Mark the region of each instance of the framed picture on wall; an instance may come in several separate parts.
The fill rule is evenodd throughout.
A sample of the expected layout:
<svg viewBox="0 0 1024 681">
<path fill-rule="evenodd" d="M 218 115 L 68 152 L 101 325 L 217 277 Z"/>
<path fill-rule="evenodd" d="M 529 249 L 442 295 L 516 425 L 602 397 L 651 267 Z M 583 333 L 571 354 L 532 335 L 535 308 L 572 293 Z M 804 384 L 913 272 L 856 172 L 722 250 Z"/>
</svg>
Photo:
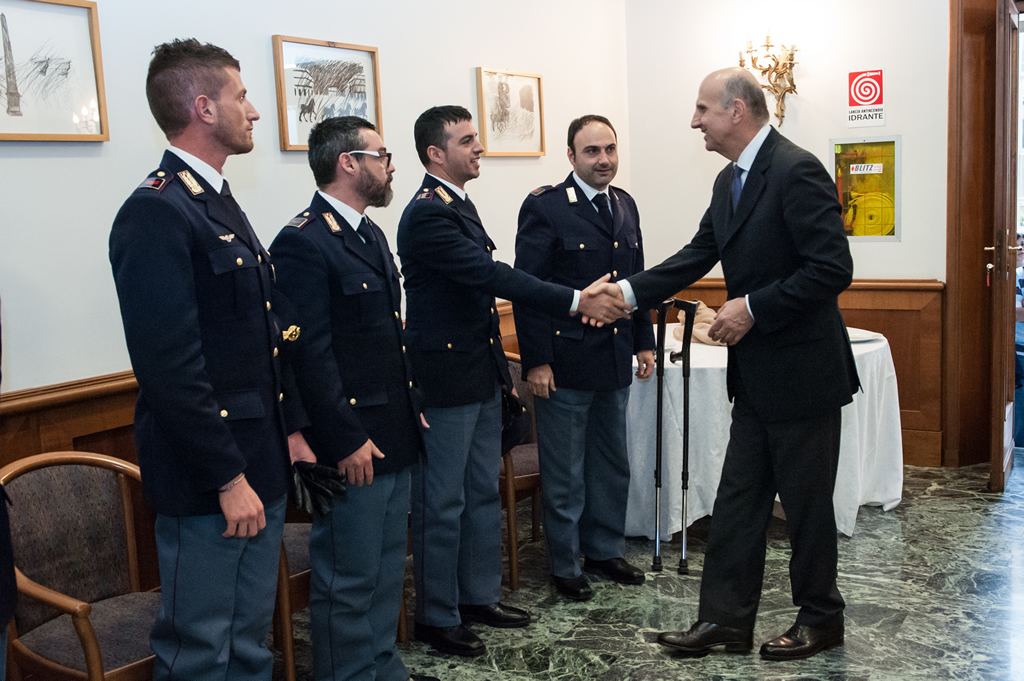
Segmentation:
<svg viewBox="0 0 1024 681">
<path fill-rule="evenodd" d="M 96 3 L 86 0 L 0 0 L 0 33 L 3 45 L 0 90 L 0 140 L 63 141 L 109 141 L 104 89 L 99 28 Z"/>
<path fill-rule="evenodd" d="M 880 137 L 855 137 L 829 140 L 833 156 L 832 168 L 840 199 L 846 233 L 849 238 L 867 241 L 899 241 L 901 232 L 901 135 Z"/>
<path fill-rule="evenodd" d="M 485 149 L 484 156 L 544 156 L 545 150 L 542 81 L 541 75 L 477 67 L 478 123 L 480 139 Z"/>
<path fill-rule="evenodd" d="M 274 35 L 273 42 L 281 150 L 306 150 L 309 131 L 319 121 L 336 116 L 355 115 L 370 121 L 382 135 L 381 97 L 377 48 L 318 40 Z"/>
</svg>

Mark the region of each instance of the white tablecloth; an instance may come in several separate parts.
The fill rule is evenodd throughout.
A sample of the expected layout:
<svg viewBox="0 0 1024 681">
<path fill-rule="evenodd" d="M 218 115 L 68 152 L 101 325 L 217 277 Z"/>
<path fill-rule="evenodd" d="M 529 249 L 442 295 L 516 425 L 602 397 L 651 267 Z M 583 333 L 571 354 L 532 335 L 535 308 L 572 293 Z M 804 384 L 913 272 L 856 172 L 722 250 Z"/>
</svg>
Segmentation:
<svg viewBox="0 0 1024 681">
<path fill-rule="evenodd" d="M 901 501 L 903 475 L 901 430 L 896 377 L 888 342 L 881 338 L 852 344 L 862 387 L 851 404 L 842 409 L 841 447 L 834 502 L 838 530 L 852 537 L 859 505 L 878 505 L 889 511 Z M 728 442 L 732 404 L 728 401 L 726 383 L 727 349 L 694 342 L 691 346 L 688 524 L 712 512 Z M 626 535 L 654 537 L 654 481 L 657 383 L 656 374 L 649 379 L 633 381 L 627 408 L 627 436 L 631 473 L 626 522 Z M 683 412 L 683 382 L 680 364 L 665 363 L 664 417 L 661 537 L 665 539 L 681 529 L 681 476 Z M 670 324 L 665 354 L 681 345 L 672 337 Z"/>
</svg>

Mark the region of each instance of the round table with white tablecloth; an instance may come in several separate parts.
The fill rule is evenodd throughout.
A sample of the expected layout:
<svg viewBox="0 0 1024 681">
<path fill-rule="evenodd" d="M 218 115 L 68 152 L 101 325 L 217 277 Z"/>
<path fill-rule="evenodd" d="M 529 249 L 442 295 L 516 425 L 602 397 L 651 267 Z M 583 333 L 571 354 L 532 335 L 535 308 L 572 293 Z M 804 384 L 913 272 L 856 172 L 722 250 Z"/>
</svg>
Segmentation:
<svg viewBox="0 0 1024 681">
<path fill-rule="evenodd" d="M 834 499 L 837 528 L 844 534 L 852 537 L 859 505 L 878 505 L 889 511 L 899 503 L 902 493 L 902 442 L 896 377 L 888 342 L 879 334 L 850 329 L 856 363 L 862 387 L 851 404 L 843 407 L 840 455 Z M 689 476 L 687 525 L 712 512 L 728 442 L 732 406 L 727 397 L 726 379 L 727 349 L 694 342 L 691 346 Z M 627 436 L 631 475 L 626 522 L 626 535 L 654 538 L 654 484 L 657 378 L 633 381 L 627 408 Z M 666 539 L 681 529 L 681 481 L 683 414 L 683 379 L 680 364 L 665 363 L 661 536 Z M 680 348 L 669 327 L 666 353 Z"/>
</svg>

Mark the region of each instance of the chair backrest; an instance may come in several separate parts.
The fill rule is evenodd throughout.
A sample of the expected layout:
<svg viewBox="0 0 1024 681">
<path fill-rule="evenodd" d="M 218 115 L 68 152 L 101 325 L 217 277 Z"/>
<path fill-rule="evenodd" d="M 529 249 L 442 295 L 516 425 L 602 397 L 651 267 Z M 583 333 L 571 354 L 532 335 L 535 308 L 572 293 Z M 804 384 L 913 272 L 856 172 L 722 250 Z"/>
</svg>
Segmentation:
<svg viewBox="0 0 1024 681">
<path fill-rule="evenodd" d="M 522 374 L 522 367 L 520 362 L 510 359 L 508 362 L 510 373 L 519 398 L 530 413 L 531 429 L 530 443 L 537 443 L 535 414 L 534 409 L 534 395 L 530 390 L 529 385 Z"/>
<path fill-rule="evenodd" d="M 98 454 L 75 452 L 58 452 L 27 457 L 0 469 L 0 478 L 11 501 L 10 522 L 15 565 L 25 576 L 41 585 L 86 602 L 93 602 L 138 590 L 138 573 L 128 477 L 139 480 L 138 468 L 127 462 Z M 31 598 L 20 597 L 16 613 L 16 622 L 19 634 L 24 634 L 59 615 L 57 611 Z"/>
</svg>

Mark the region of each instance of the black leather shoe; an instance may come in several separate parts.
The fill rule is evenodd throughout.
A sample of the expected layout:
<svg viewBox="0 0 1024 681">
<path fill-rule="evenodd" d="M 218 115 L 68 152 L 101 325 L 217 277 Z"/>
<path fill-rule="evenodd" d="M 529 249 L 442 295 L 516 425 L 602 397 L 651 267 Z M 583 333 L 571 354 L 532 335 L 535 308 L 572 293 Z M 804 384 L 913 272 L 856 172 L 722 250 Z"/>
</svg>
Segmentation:
<svg viewBox="0 0 1024 681">
<path fill-rule="evenodd" d="M 691 654 L 706 654 L 716 647 L 724 646 L 726 652 L 733 653 L 749 652 L 752 648 L 752 630 L 737 629 L 706 622 L 698 621 L 687 632 L 664 632 L 658 635 L 657 639 L 659 643 L 676 651 Z"/>
<path fill-rule="evenodd" d="M 414 635 L 416 639 L 425 643 L 442 653 L 471 657 L 482 655 L 486 651 L 485 646 L 481 639 L 463 624 L 447 627 L 434 627 L 414 622 Z"/>
<path fill-rule="evenodd" d="M 436 677 L 427 675 L 417 674 L 414 673 L 410 675 L 410 681 L 441 681 Z"/>
<path fill-rule="evenodd" d="M 584 563 L 583 570 L 606 578 L 618 583 L 632 585 L 638 585 L 645 583 L 645 576 L 643 571 L 631 565 L 624 558 L 614 558 L 600 561 L 587 558 Z"/>
<path fill-rule="evenodd" d="M 833 629 L 818 629 L 796 623 L 785 633 L 763 644 L 760 649 L 761 657 L 770 660 L 794 660 L 808 658 L 824 650 L 844 644 L 844 626 L 840 625 Z"/>
<path fill-rule="evenodd" d="M 529 625 L 532 617 L 528 611 L 499 603 L 488 605 L 459 605 L 460 615 L 464 623 L 478 623 L 497 628 L 517 628 Z"/>
<path fill-rule="evenodd" d="M 592 590 L 586 577 L 582 575 L 569 578 L 565 578 L 552 575 L 552 580 L 558 592 L 573 601 L 585 601 L 590 600 L 593 596 Z"/>
</svg>

